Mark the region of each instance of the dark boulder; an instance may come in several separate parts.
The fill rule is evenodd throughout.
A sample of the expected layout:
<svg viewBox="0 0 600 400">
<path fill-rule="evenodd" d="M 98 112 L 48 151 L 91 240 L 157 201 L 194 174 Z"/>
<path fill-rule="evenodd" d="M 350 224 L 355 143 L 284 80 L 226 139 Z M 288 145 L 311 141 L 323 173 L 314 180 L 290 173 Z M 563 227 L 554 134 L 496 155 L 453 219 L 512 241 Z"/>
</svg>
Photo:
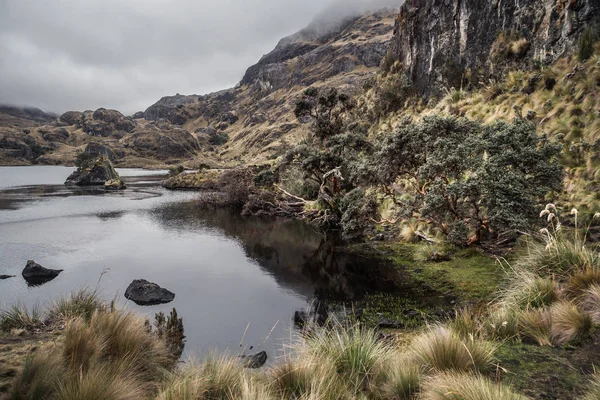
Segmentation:
<svg viewBox="0 0 600 400">
<path fill-rule="evenodd" d="M 256 369 L 262 367 L 266 362 L 268 357 L 267 356 L 267 352 L 263 351 L 262 352 L 247 356 L 241 356 L 244 368 L 249 368 Z"/>
<path fill-rule="evenodd" d="M 60 121 L 69 125 L 76 125 L 82 121 L 84 115 L 82 112 L 76 111 L 68 111 L 61 115 L 59 118 Z"/>
<path fill-rule="evenodd" d="M 58 270 L 50 269 L 43 267 L 34 261 L 32 260 L 28 260 L 26 266 L 22 271 L 22 275 L 29 285 L 40 285 L 48 282 L 56 278 L 63 270 Z"/>
<path fill-rule="evenodd" d="M 105 185 L 106 181 L 119 180 L 120 178 L 118 174 L 113 167 L 109 159 L 105 156 L 101 156 L 85 167 L 79 168 L 68 177 L 65 183 L 66 185 L 87 186 L 94 186 Z"/>
<path fill-rule="evenodd" d="M 0 280 L 3 280 L 15 277 L 14 275 L 0 275 Z"/>
<path fill-rule="evenodd" d="M 143 279 L 135 280 L 128 286 L 125 292 L 125 297 L 139 305 L 154 305 L 168 303 L 174 299 L 175 294 L 166 289 L 162 288 L 156 284 Z"/>
</svg>

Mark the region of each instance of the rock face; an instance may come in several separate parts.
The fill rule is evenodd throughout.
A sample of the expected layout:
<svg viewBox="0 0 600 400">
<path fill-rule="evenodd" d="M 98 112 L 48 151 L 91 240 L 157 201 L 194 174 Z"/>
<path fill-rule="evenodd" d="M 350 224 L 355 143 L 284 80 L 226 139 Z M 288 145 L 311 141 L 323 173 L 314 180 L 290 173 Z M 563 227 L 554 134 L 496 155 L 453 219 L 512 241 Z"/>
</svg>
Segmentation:
<svg viewBox="0 0 600 400">
<path fill-rule="evenodd" d="M 45 268 L 38 264 L 32 260 L 28 260 L 26 266 L 22 271 L 22 275 L 29 285 L 40 285 L 48 282 L 56 278 L 63 270 L 57 270 Z"/>
<path fill-rule="evenodd" d="M 402 7 L 397 21 L 390 51 L 401 64 L 415 91 L 424 96 L 440 94 L 444 88 L 459 88 L 470 83 L 485 82 L 500 75 L 517 64 L 527 62 L 551 63 L 560 57 L 577 49 L 578 37 L 584 28 L 598 21 L 600 13 L 600 2 L 596 0 L 559 1 L 555 0 L 525 0 L 513 1 L 491 0 L 406 0 Z"/>
<path fill-rule="evenodd" d="M 125 297 L 139 305 L 154 305 L 168 303 L 174 300 L 175 294 L 165 289 L 154 283 L 152 283 L 146 280 L 141 279 L 139 280 L 134 280 L 128 287 L 125 292 Z"/>
<path fill-rule="evenodd" d="M 267 356 L 267 352 L 263 351 L 262 352 L 252 355 L 246 356 L 242 356 L 242 362 L 244 367 L 247 368 L 256 369 L 262 367 L 266 362 L 268 357 Z"/>
<path fill-rule="evenodd" d="M 79 168 L 68 177 L 65 183 L 66 185 L 87 186 L 94 186 L 105 185 L 106 181 L 116 180 L 120 181 L 120 177 L 113 167 L 109 159 L 105 156 L 101 156 L 88 165 L 84 167 Z"/>
</svg>

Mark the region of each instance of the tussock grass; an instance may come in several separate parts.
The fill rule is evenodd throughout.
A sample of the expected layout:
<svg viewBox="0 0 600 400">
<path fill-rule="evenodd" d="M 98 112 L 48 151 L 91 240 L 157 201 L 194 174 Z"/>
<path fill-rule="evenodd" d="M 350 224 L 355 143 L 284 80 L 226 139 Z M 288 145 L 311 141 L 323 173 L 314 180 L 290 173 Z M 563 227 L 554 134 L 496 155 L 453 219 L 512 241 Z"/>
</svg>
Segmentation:
<svg viewBox="0 0 600 400">
<path fill-rule="evenodd" d="M 520 311 L 506 308 L 497 307 L 492 309 L 488 316 L 484 319 L 483 330 L 488 338 L 492 340 L 504 340 L 514 338 L 519 335 L 519 319 Z"/>
<path fill-rule="evenodd" d="M 586 311 L 590 316 L 593 322 L 600 325 L 600 285 L 593 285 L 587 289 L 583 298 L 582 303 L 582 309 Z"/>
<path fill-rule="evenodd" d="M 581 399 L 582 400 L 596 400 L 600 399 L 600 374 L 596 373 L 596 374 L 592 376 L 590 381 L 586 392 Z"/>
<path fill-rule="evenodd" d="M 306 343 L 309 354 L 330 360 L 338 373 L 347 378 L 352 386 L 357 388 L 366 387 L 378 378 L 382 365 L 389 357 L 391 350 L 378 339 L 378 333 L 371 329 L 366 329 L 356 325 L 348 328 L 338 327 L 330 329 L 317 330 L 307 338 Z"/>
<path fill-rule="evenodd" d="M 129 374 L 114 369 L 109 366 L 104 366 L 92 369 L 86 373 L 74 374 L 69 378 L 61 382 L 58 386 L 57 394 L 52 399 L 61 400 L 136 400 L 148 398 L 147 385 Z"/>
<path fill-rule="evenodd" d="M 491 381 L 483 376 L 458 373 L 451 373 L 445 372 L 427 379 L 423 385 L 423 390 L 420 398 L 424 400 L 526 400 L 527 398 L 514 392 L 511 388 Z"/>
<path fill-rule="evenodd" d="M 391 361 L 386 369 L 385 376 L 385 383 L 381 384 L 380 395 L 382 399 L 407 400 L 414 399 L 419 391 L 422 379 L 420 368 L 412 363 L 404 357 L 398 357 Z"/>
<path fill-rule="evenodd" d="M 541 309 L 532 309 L 522 313 L 519 318 L 519 324 L 520 332 L 523 337 L 532 341 L 541 346 L 551 346 L 552 344 L 551 336 L 552 326 L 552 316 L 549 311 Z"/>
<path fill-rule="evenodd" d="M 54 302 L 49 308 L 47 313 L 50 320 L 56 320 L 65 321 L 69 319 L 81 317 L 87 321 L 91 319 L 93 314 L 97 311 L 106 311 L 107 309 L 106 301 L 99 295 L 97 291 L 92 291 L 86 288 L 77 291 L 65 297 L 61 297 Z"/>
<path fill-rule="evenodd" d="M 576 299 L 583 295 L 591 286 L 596 285 L 600 285 L 600 270 L 596 268 L 586 268 L 585 270 L 576 272 L 568 278 L 564 289 L 567 295 L 572 299 Z"/>
<path fill-rule="evenodd" d="M 558 285 L 553 279 L 541 277 L 527 270 L 515 269 L 511 278 L 508 286 L 501 295 L 499 302 L 501 306 L 507 309 L 518 309 L 537 308 L 547 306 L 558 300 Z"/>
<path fill-rule="evenodd" d="M 528 248 L 528 252 L 524 255 L 520 257 L 516 265 L 520 269 L 527 271 L 536 273 L 542 276 L 549 276 L 553 274 L 564 277 L 579 271 L 584 271 L 599 266 L 599 261 L 598 253 L 584 244 L 581 240 L 568 238 L 563 235 L 550 246 L 547 249 L 547 244 L 539 242 L 530 242 Z"/>
<path fill-rule="evenodd" d="M 2 331 L 9 332 L 14 329 L 22 329 L 31 331 L 42 326 L 42 313 L 39 305 L 34 305 L 30 312 L 24 305 L 19 303 L 20 304 L 13 305 L 8 309 L 0 312 L 0 330 Z"/>
<path fill-rule="evenodd" d="M 464 340 L 457 334 L 449 328 L 442 326 L 438 326 L 430 329 L 416 338 L 411 345 L 412 352 L 417 364 L 431 370 L 440 371 L 452 370 L 459 371 L 486 371 L 492 366 L 493 356 L 495 350 L 495 346 L 488 342 L 471 339 Z"/>
<path fill-rule="evenodd" d="M 55 356 L 51 351 L 42 351 L 31 355 L 26 359 L 24 364 L 14 380 L 9 397 L 16 400 L 29 400 L 52 399 L 58 388 L 60 381 L 67 372 L 60 358 Z"/>
<path fill-rule="evenodd" d="M 590 316 L 581 310 L 573 303 L 565 301 L 561 301 L 553 305 L 550 310 L 552 317 L 552 324 L 551 335 L 553 343 L 557 345 L 562 345 L 577 340 L 583 339 L 589 335 L 592 327 L 592 320 Z"/>
</svg>

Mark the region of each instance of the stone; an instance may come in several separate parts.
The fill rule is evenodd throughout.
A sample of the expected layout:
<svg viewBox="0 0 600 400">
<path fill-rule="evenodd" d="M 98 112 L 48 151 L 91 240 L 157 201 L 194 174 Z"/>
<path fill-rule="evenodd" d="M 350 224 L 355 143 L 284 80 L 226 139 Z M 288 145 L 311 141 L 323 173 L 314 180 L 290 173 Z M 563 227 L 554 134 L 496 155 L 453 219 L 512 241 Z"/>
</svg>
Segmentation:
<svg viewBox="0 0 600 400">
<path fill-rule="evenodd" d="M 122 190 L 126 189 L 126 184 L 125 186 L 124 182 L 119 179 L 111 179 L 113 180 L 106 181 L 103 187 L 107 190 Z"/>
<path fill-rule="evenodd" d="M 400 329 L 404 327 L 404 325 L 402 322 L 385 318 L 382 317 L 378 322 L 377 327 L 380 329 Z"/>
<path fill-rule="evenodd" d="M 95 161 L 84 167 L 79 168 L 70 175 L 66 180 L 65 185 L 70 186 L 74 185 L 77 186 L 103 186 L 107 181 L 116 180 L 120 180 L 120 177 L 113 167 L 109 159 L 105 156 L 100 156 Z"/>
<path fill-rule="evenodd" d="M 156 284 L 143 279 L 133 280 L 126 290 L 124 296 L 128 299 L 139 305 L 151 305 L 164 304 L 173 301 L 175 294 L 166 289 L 162 288 Z"/>
<path fill-rule="evenodd" d="M 40 285 L 48 282 L 56 278 L 63 270 L 61 268 L 60 270 L 50 269 L 44 267 L 32 260 L 28 260 L 26 265 L 22 272 L 22 275 L 29 285 Z"/>
<path fill-rule="evenodd" d="M 15 275 L 0 275 L 0 280 L 3 280 L 15 277 Z"/>
<path fill-rule="evenodd" d="M 266 352 L 262 351 L 253 355 L 245 356 L 241 356 L 243 365 L 246 368 L 257 369 L 263 366 L 266 362 L 268 357 Z"/>
</svg>

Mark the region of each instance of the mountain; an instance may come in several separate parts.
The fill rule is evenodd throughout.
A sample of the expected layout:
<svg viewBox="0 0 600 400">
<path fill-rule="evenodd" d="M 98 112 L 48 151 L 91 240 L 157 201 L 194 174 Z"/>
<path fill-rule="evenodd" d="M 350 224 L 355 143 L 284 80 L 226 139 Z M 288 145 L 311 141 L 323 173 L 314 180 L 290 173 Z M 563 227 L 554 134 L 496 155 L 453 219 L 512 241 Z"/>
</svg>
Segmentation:
<svg viewBox="0 0 600 400">
<path fill-rule="evenodd" d="M 198 97 L 193 102 L 190 96 L 165 97 L 145 111 L 144 116 L 147 120 L 165 119 L 190 131 L 201 141 L 227 140 L 226 144 L 215 148 L 215 157 L 223 162 L 239 161 L 250 162 L 260 162 L 279 156 L 286 147 L 297 142 L 306 133 L 306 127 L 296 121 L 293 111 L 296 101 L 304 90 L 311 85 L 322 87 L 335 87 L 348 93 L 353 93 L 362 88 L 363 84 L 375 75 L 390 44 L 396 12 L 385 10 L 323 23 L 317 21 L 294 35 L 282 39 L 273 51 L 263 56 L 257 64 L 249 67 L 239 85 L 234 88 Z"/>
<path fill-rule="evenodd" d="M 293 111 L 297 99 L 309 85 L 335 87 L 350 94 L 362 88 L 364 83 L 375 75 L 388 48 L 393 31 L 396 12 L 386 10 L 334 19 L 321 17 L 305 29 L 280 41 L 274 50 L 262 57 L 258 63 L 250 67 L 239 84 L 234 88 L 203 96 L 185 95 L 165 96 L 146 110 L 128 117 L 115 110 L 100 109 L 95 111 L 70 111 L 58 117 L 47 117 L 41 112 L 0 110 L 0 164 L 72 164 L 77 154 L 90 145 L 94 147 L 103 146 L 109 149 L 117 166 L 156 167 L 183 163 L 191 168 L 203 163 L 215 165 L 228 165 L 244 162 L 263 162 L 279 155 L 303 136 L 307 128 L 296 121 Z"/>
</svg>

